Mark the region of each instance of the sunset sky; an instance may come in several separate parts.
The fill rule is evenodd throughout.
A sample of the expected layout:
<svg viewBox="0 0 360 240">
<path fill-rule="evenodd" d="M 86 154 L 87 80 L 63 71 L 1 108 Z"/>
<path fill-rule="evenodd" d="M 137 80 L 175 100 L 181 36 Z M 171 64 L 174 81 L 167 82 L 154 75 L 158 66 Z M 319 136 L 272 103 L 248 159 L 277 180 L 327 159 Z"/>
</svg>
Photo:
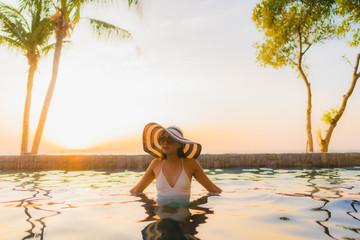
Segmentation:
<svg viewBox="0 0 360 240">
<path fill-rule="evenodd" d="M 304 152 L 306 145 L 306 89 L 303 81 L 292 68 L 277 69 L 260 67 L 256 60 L 255 42 L 263 40 L 263 34 L 257 30 L 251 19 L 253 9 L 258 1 L 180 0 L 150 0 L 143 4 L 141 10 L 128 9 L 125 3 L 83 9 L 82 17 L 92 17 L 108 21 L 131 32 L 135 40 L 98 39 L 85 22 L 79 24 L 72 35 L 71 42 L 65 46 L 62 55 L 57 83 L 49 112 L 39 153 L 87 152 L 92 153 L 143 153 L 141 140 L 143 127 L 149 122 L 156 122 L 164 126 L 176 125 L 182 128 L 186 137 L 203 145 L 203 153 L 299 152 Z M 320 151 L 316 140 L 317 130 L 325 128 L 320 119 L 324 112 L 341 104 L 342 95 L 346 93 L 350 85 L 353 67 L 341 57 L 346 56 L 353 64 L 360 49 L 347 46 L 345 40 L 332 40 L 309 50 L 306 60 L 313 96 L 313 131 L 315 151 Z M 0 46 L 0 154 L 19 154 L 20 146 L 28 67 L 26 57 Z M 329 147 L 329 151 L 360 151 L 360 88 L 359 83 L 348 103 L 346 111 L 335 130 Z M 29 143 L 31 146 L 44 98 L 51 76 L 52 53 L 40 61 L 34 84 L 31 111 Z"/>
</svg>

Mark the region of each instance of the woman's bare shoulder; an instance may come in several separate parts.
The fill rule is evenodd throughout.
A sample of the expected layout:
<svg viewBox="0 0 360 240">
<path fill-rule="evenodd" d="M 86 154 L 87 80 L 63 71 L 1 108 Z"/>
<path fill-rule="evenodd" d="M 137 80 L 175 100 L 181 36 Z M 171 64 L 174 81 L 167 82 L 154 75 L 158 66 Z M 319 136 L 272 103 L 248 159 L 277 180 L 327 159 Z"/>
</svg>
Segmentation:
<svg viewBox="0 0 360 240">
<path fill-rule="evenodd" d="M 161 164 L 162 160 L 160 158 L 156 158 L 152 160 L 149 166 L 149 167 L 155 174 L 157 177 L 157 173 L 158 173 L 161 166 Z"/>
<path fill-rule="evenodd" d="M 185 158 L 184 160 L 184 164 L 189 166 L 194 167 L 198 166 L 199 164 L 197 160 L 193 158 Z"/>
<path fill-rule="evenodd" d="M 159 158 L 155 158 L 151 161 L 150 165 L 153 166 L 157 166 L 160 162 L 161 164 L 161 159 Z"/>
</svg>

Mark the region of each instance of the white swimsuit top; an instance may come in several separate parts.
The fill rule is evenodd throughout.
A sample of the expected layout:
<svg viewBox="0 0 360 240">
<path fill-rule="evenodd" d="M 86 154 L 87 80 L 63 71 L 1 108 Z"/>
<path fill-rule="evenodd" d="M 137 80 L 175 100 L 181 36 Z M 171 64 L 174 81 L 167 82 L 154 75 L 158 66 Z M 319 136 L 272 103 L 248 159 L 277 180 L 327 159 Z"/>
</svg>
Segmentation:
<svg viewBox="0 0 360 240">
<path fill-rule="evenodd" d="M 163 173 L 162 168 L 162 166 L 159 174 L 157 178 L 156 185 L 158 195 L 163 196 L 175 196 L 186 195 L 190 195 L 191 186 L 191 182 L 184 169 L 183 160 L 182 158 L 182 170 L 178 179 L 174 187 L 171 187 Z"/>
</svg>

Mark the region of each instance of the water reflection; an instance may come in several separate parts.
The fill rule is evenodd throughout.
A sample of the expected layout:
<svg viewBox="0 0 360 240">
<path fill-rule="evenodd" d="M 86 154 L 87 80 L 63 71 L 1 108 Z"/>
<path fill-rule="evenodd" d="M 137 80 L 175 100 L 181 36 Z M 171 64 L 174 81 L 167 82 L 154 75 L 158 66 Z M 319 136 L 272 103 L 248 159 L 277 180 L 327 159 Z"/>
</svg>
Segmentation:
<svg viewBox="0 0 360 240">
<path fill-rule="evenodd" d="M 26 231 L 29 234 L 22 239 L 32 239 L 34 238 L 39 239 L 44 239 L 44 233 L 46 226 L 45 221 L 47 218 L 55 216 L 61 213 L 62 212 L 50 210 L 42 208 L 39 206 L 37 206 L 36 201 L 43 200 L 41 199 L 35 199 L 38 197 L 43 196 L 52 198 L 49 194 L 50 194 L 51 190 L 39 190 L 33 195 L 33 199 L 28 199 L 19 205 L 19 207 L 24 207 L 24 211 L 27 217 L 26 221 L 31 224 L 31 228 Z M 39 211 L 44 211 L 48 213 L 50 213 L 50 215 L 42 217 L 35 219 L 31 216 L 30 211 L 31 207 L 32 208 Z M 41 225 L 40 230 L 36 228 L 38 223 Z"/>
<path fill-rule="evenodd" d="M 52 217 L 60 214 L 62 212 L 47 209 L 43 208 L 44 203 L 38 203 L 52 198 L 50 194 L 52 190 L 46 190 L 39 187 L 40 179 L 42 175 L 38 174 L 34 174 L 31 179 L 28 179 L 28 181 L 25 181 L 20 184 L 12 189 L 13 191 L 28 192 L 32 193 L 32 196 L 17 200 L 1 202 L 0 203 L 1 204 L 11 203 L 16 204 L 15 207 L 20 207 L 24 208 L 24 213 L 26 216 L 26 222 L 30 223 L 30 228 L 25 231 L 26 236 L 21 239 L 44 239 L 44 234 L 46 226 L 45 220 L 50 217 Z M 37 211 L 42 211 L 44 215 L 44 212 L 49 215 L 38 218 L 34 218 L 31 213 L 32 208 Z M 29 176 L 23 174 L 19 174 L 15 179 L 16 182 L 21 182 L 22 179 Z"/>
<path fill-rule="evenodd" d="M 350 222 L 359 221 L 359 222 L 355 222 L 355 226 L 359 226 L 360 224 L 360 219 L 353 215 L 358 213 L 357 207 L 360 205 L 360 202 L 356 200 L 343 199 L 346 194 L 346 191 L 351 190 L 355 187 L 347 184 L 345 178 L 341 178 L 340 173 L 333 169 L 329 170 L 315 170 L 305 171 L 297 176 L 294 177 L 298 178 L 302 178 L 306 179 L 307 185 L 311 190 L 306 193 L 279 193 L 277 194 L 294 197 L 307 197 L 322 202 L 322 206 L 311 210 L 325 213 L 325 218 L 321 220 L 315 220 L 316 223 L 323 228 L 324 234 L 333 239 L 338 239 L 339 229 L 348 230 L 356 234 L 360 233 L 360 227 L 352 227 L 344 226 L 344 224 L 351 225 Z M 338 223 L 336 222 L 338 217 L 345 213 L 353 219 L 351 219 L 344 222 L 344 220 Z M 342 233 L 342 237 L 349 235 L 345 233 Z M 349 208 L 349 212 L 345 210 Z M 352 237 L 347 239 L 353 239 Z"/>
<path fill-rule="evenodd" d="M 128 193 L 129 189 L 142 175 L 136 172 L 116 172 L 111 174 L 102 172 L 66 172 L 60 171 L 33 173 L 0 174 L 0 216 L 0 239 L 7 239 L 128 239 L 198 239 L 310 239 L 360 239 L 360 170 L 330 169 L 290 170 L 272 169 L 230 169 L 232 170 L 210 171 L 210 176 L 221 184 L 224 191 L 221 198 L 205 196 L 200 185 L 192 185 L 192 199 L 199 196 L 194 202 L 187 199 L 177 201 L 156 199 L 155 186 L 147 195 L 143 194 L 132 196 Z M 140 218 L 141 224 L 132 224 Z M 144 207 L 139 209 L 139 202 Z M 269 238 L 262 238 L 265 233 Z M 257 234 L 260 228 L 262 235 Z M 217 208 L 215 214 L 212 207 Z M 99 229 L 107 229 L 100 233 Z"/>
<path fill-rule="evenodd" d="M 337 239 L 335 235 L 331 232 L 331 219 L 339 213 L 336 207 L 328 206 L 332 199 L 339 199 L 343 198 L 343 190 L 346 189 L 352 190 L 353 186 L 347 186 L 344 180 L 340 178 L 338 171 L 321 171 L 313 170 L 307 175 L 308 179 L 307 181 L 313 189 L 311 192 L 310 197 L 316 200 L 322 201 L 324 203 L 321 207 L 313 209 L 315 211 L 321 211 L 327 214 L 325 219 L 316 221 L 317 224 L 323 227 L 325 234 L 331 238 Z M 357 210 L 355 206 L 359 204 L 359 202 L 355 200 L 341 200 L 339 208 L 343 209 L 339 212 L 345 213 L 344 208 L 350 205 L 354 211 L 352 212 L 350 211 L 346 212 L 350 217 L 353 212 L 357 213 Z M 352 228 L 346 227 L 341 224 L 336 226 L 342 228 L 345 230 L 349 230 L 358 234 L 360 229 L 360 228 Z M 326 176 L 323 184 L 316 183 L 317 176 Z M 352 218 L 356 220 L 360 222 L 360 220 L 355 217 Z M 326 195 L 321 193 L 322 191 L 326 192 Z"/>
<path fill-rule="evenodd" d="M 155 201 L 151 199 L 145 194 L 141 193 L 142 194 L 133 194 L 141 199 L 139 201 L 144 202 L 143 206 L 148 217 L 138 222 L 146 222 L 150 221 L 151 223 L 142 230 L 142 236 L 144 240 L 151 240 L 155 239 L 164 240 L 178 240 L 199 239 L 194 236 L 198 233 L 196 229 L 200 224 L 206 223 L 207 215 L 215 213 L 210 208 L 202 207 L 200 205 L 207 204 L 209 196 L 204 196 L 190 202 L 189 200 L 190 196 L 183 196 L 167 198 L 160 197 Z"/>
</svg>

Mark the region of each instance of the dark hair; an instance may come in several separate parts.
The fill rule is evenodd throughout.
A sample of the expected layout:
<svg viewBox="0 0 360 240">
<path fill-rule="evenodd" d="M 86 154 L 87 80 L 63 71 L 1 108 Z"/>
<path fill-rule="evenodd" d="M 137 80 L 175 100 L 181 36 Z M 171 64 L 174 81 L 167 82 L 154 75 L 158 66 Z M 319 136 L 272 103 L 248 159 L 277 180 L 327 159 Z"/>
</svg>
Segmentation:
<svg viewBox="0 0 360 240">
<path fill-rule="evenodd" d="M 178 157 L 181 158 L 186 158 L 186 156 L 183 150 L 185 145 L 183 144 L 182 143 L 180 148 L 178 148 L 177 153 Z"/>
</svg>

